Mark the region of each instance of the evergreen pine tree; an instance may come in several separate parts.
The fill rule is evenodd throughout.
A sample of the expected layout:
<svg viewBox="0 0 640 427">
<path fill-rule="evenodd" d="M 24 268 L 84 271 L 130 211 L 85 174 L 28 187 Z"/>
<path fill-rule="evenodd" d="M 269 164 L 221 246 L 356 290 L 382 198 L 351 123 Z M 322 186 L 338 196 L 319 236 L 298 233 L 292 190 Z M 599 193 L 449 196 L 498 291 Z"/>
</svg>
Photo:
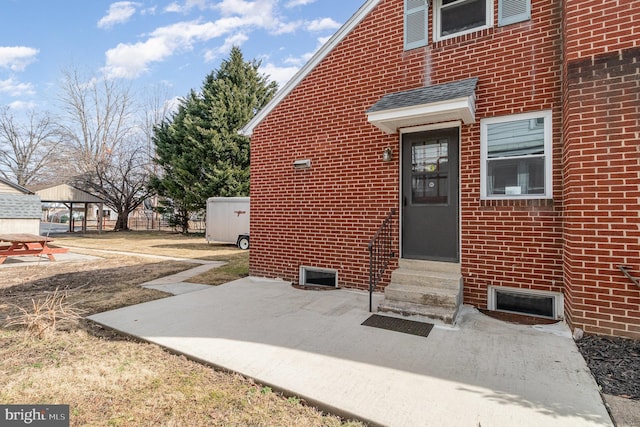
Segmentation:
<svg viewBox="0 0 640 427">
<path fill-rule="evenodd" d="M 192 91 L 169 122 L 156 127 L 153 140 L 156 146 L 156 163 L 162 168 L 162 173 L 152 177 L 151 186 L 161 197 L 164 208 L 175 215 L 176 224 L 187 233 L 189 213 L 205 210 L 207 198 L 217 196 L 249 196 L 250 150 L 249 139 L 237 133 L 257 112 L 266 105 L 276 92 L 277 86 L 275 82 L 269 82 L 267 77 L 259 73 L 260 62 L 255 60 L 245 62 L 239 47 L 233 47 L 229 59 L 223 61 L 219 69 L 206 76 L 200 94 Z"/>
</svg>

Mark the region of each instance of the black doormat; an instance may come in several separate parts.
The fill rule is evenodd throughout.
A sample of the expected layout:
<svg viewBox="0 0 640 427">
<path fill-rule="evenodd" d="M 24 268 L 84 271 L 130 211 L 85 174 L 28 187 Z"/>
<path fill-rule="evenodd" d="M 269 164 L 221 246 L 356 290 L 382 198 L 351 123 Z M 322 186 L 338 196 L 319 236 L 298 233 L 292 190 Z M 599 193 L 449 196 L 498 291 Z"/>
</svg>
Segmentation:
<svg viewBox="0 0 640 427">
<path fill-rule="evenodd" d="M 362 325 L 374 327 L 399 332 L 420 336 L 427 337 L 432 329 L 433 328 L 433 324 L 409 320 L 386 316 L 383 316 L 374 314 L 364 321 Z"/>
</svg>

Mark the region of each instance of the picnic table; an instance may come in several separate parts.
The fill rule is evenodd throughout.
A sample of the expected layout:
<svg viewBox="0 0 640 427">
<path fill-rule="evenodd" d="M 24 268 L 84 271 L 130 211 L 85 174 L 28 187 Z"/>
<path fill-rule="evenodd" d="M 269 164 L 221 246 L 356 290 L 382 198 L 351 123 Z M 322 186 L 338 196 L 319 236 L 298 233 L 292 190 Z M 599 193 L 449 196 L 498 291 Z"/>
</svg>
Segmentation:
<svg viewBox="0 0 640 427">
<path fill-rule="evenodd" d="M 54 240 L 44 236 L 32 234 L 21 233 L 17 234 L 0 234 L 0 265 L 10 256 L 37 256 L 46 255 L 51 261 L 55 261 L 54 253 L 65 253 L 69 250 L 65 248 L 52 248 L 47 244 Z"/>
</svg>

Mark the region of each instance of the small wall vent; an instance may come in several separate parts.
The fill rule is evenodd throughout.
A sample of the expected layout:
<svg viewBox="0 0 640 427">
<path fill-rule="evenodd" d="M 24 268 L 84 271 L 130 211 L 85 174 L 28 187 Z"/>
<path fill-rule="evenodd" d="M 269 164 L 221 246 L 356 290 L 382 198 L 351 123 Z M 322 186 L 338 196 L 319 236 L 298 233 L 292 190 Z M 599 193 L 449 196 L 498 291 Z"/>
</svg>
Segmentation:
<svg viewBox="0 0 640 427">
<path fill-rule="evenodd" d="M 300 266 L 299 283 L 302 286 L 319 286 L 338 287 L 338 274 L 336 270 L 316 267 Z"/>
<path fill-rule="evenodd" d="M 488 292 L 488 310 L 499 311 L 553 319 L 563 319 L 563 297 L 561 293 L 539 291 L 533 290 L 490 286 Z"/>
</svg>

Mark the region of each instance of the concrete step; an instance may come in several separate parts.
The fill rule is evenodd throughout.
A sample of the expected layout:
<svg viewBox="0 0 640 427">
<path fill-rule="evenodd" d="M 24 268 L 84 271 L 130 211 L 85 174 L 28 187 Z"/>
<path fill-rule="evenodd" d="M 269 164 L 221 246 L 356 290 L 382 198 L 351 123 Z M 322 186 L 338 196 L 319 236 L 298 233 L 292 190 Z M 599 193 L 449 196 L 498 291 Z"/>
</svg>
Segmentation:
<svg viewBox="0 0 640 427">
<path fill-rule="evenodd" d="M 389 313 L 398 314 L 405 317 L 412 316 L 418 316 L 422 318 L 439 321 L 450 326 L 454 324 L 459 307 L 445 307 L 429 305 L 417 304 L 408 302 L 394 301 L 385 299 L 378 305 L 378 311 L 384 313 Z"/>
<path fill-rule="evenodd" d="M 462 278 L 459 264 L 429 261 L 400 259 L 398 269 L 393 271 L 391 275 L 391 282 L 385 289 L 385 298 L 378 308 L 380 312 L 394 313 L 406 316 L 420 316 L 432 319 L 437 319 L 448 324 L 453 324 L 459 307 L 462 301 Z"/>
<path fill-rule="evenodd" d="M 459 263 L 445 262 L 410 259 L 399 259 L 399 268 L 409 270 L 433 272 L 438 272 L 461 273 L 461 268 Z"/>
<path fill-rule="evenodd" d="M 452 289 L 457 291 L 460 286 L 461 276 L 460 272 L 447 272 L 435 271 L 417 270 L 407 269 L 402 267 L 392 272 L 391 283 L 396 284 L 412 285 L 421 286 L 419 285 L 427 286 L 431 289 L 435 288 L 444 289 Z"/>
<path fill-rule="evenodd" d="M 444 286 L 429 287 L 427 283 L 419 284 L 392 283 L 385 288 L 385 299 L 396 301 L 413 303 L 418 304 L 431 305 L 447 307 L 455 307 L 459 304 L 460 292 L 460 284 L 459 279 L 457 286 L 442 287 Z"/>
</svg>

